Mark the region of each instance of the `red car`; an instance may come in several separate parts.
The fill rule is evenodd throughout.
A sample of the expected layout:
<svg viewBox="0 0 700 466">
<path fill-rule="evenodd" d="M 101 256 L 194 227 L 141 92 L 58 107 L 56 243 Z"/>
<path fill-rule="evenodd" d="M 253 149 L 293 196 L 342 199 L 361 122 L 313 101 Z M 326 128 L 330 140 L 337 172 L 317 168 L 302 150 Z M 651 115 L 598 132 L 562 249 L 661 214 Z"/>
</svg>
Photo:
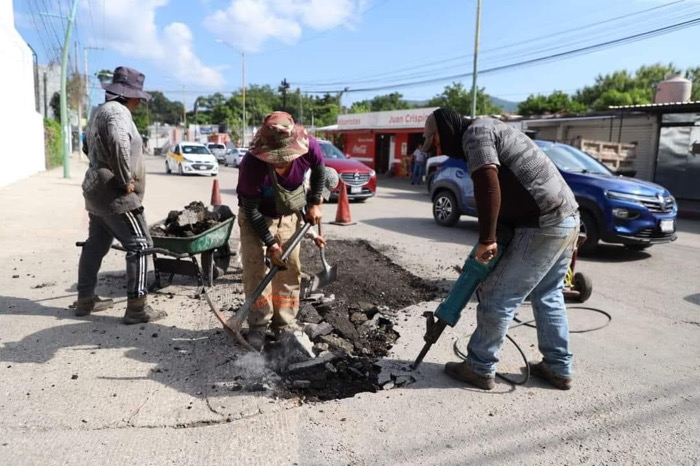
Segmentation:
<svg viewBox="0 0 700 466">
<path fill-rule="evenodd" d="M 348 157 L 344 154 L 329 141 L 322 140 L 318 140 L 324 155 L 324 164 L 336 170 L 339 174 L 340 178 L 347 187 L 348 196 L 350 200 L 357 200 L 361 202 L 375 195 L 377 184 L 377 177 L 375 171 L 361 162 Z M 339 192 L 337 188 L 331 195 L 331 200 L 337 200 Z"/>
</svg>

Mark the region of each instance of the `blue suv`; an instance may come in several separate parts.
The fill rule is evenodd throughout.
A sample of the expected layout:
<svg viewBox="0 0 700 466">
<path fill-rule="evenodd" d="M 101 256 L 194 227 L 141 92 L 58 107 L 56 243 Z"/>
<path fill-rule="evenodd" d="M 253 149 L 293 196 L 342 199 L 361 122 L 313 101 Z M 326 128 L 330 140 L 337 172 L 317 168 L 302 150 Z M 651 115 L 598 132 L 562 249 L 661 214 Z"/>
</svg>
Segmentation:
<svg viewBox="0 0 700 466">
<path fill-rule="evenodd" d="M 581 211 L 582 229 L 588 238 L 581 248 L 581 252 L 593 252 L 599 241 L 622 244 L 630 249 L 643 250 L 655 244 L 667 243 L 675 240 L 677 205 L 669 191 L 657 184 L 617 175 L 591 156 L 569 145 L 545 141 L 535 140 L 536 144 L 551 158 L 576 196 Z M 451 158 L 441 165 L 432 182 L 431 191 L 434 220 L 442 226 L 454 226 L 462 215 L 477 216 L 472 182 L 465 161 Z"/>
</svg>

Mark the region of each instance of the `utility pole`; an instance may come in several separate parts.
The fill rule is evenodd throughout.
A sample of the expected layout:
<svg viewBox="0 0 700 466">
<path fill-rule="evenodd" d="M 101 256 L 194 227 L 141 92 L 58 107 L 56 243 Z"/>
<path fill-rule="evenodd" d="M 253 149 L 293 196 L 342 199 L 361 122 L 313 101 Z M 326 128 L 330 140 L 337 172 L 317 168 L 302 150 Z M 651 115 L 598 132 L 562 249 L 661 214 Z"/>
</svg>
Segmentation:
<svg viewBox="0 0 700 466">
<path fill-rule="evenodd" d="M 242 96 L 243 116 L 242 147 L 246 147 L 246 133 L 248 125 L 247 123 L 246 104 L 246 82 L 245 59 L 245 52 L 241 52 L 242 56 Z"/>
<path fill-rule="evenodd" d="M 86 103 L 86 111 L 85 115 L 87 120 L 89 121 L 91 110 L 91 93 L 89 87 L 91 76 L 90 78 L 88 63 L 88 50 L 105 50 L 101 47 L 94 47 L 88 46 L 83 48 L 84 56 L 85 79 Z"/>
<path fill-rule="evenodd" d="M 186 95 L 185 86 L 183 83 L 182 87 L 183 91 L 183 140 L 188 140 L 187 128 L 186 111 Z"/>
<path fill-rule="evenodd" d="M 77 144 L 78 154 L 78 158 L 81 159 L 82 157 L 82 113 L 81 108 L 83 103 L 83 99 L 82 92 L 77 92 L 77 120 L 78 140 Z M 79 58 L 78 49 L 78 45 L 77 41 L 74 42 L 75 50 L 74 58 L 75 72 L 75 76 L 78 77 L 79 76 L 78 65 Z"/>
<path fill-rule="evenodd" d="M 299 124 L 302 124 L 303 126 L 303 103 L 302 94 L 300 88 L 298 88 L 299 100 Z"/>
<path fill-rule="evenodd" d="M 47 87 L 47 74 L 45 70 L 43 73 L 43 90 L 44 90 L 43 94 L 44 100 L 43 98 L 44 108 L 44 118 L 49 118 L 48 113 L 48 108 Z"/>
<path fill-rule="evenodd" d="M 290 87 L 289 83 L 287 82 L 286 78 L 284 78 L 281 83 L 280 89 L 282 94 L 283 102 L 283 111 L 287 111 L 287 91 Z"/>
<path fill-rule="evenodd" d="M 61 120 L 63 147 L 63 178 L 70 178 L 70 146 L 71 140 L 70 121 L 68 121 L 67 102 L 67 92 L 66 87 L 69 50 L 74 20 L 77 12 L 78 0 L 73 0 L 71 9 L 66 28 L 64 41 L 62 49 L 61 76 L 61 89 L 60 98 Z M 47 16 L 54 16 L 56 15 L 43 14 Z"/>
<path fill-rule="evenodd" d="M 476 30 L 475 35 L 474 55 L 473 72 L 472 95 L 472 108 L 471 117 L 472 119 L 476 117 L 477 84 L 478 62 L 479 39 L 480 33 L 481 2 L 481 0 L 477 0 Z"/>
</svg>

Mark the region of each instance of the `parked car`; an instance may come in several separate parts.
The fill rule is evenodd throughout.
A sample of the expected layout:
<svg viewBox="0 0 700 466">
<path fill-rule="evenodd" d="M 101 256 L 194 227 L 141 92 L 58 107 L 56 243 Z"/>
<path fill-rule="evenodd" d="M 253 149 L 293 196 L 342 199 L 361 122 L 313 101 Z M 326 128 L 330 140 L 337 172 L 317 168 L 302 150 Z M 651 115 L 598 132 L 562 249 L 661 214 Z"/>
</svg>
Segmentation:
<svg viewBox="0 0 700 466">
<path fill-rule="evenodd" d="M 206 146 L 215 157 L 219 163 L 224 163 L 225 161 L 227 150 L 225 145 L 220 143 L 207 143 Z"/>
<path fill-rule="evenodd" d="M 232 148 L 227 151 L 224 163 L 226 167 L 231 166 L 238 168 L 249 148 Z"/>
<path fill-rule="evenodd" d="M 431 187 L 433 179 L 436 173 L 439 169 L 442 164 L 446 162 L 450 158 L 446 155 L 439 155 L 428 158 L 426 162 L 426 171 L 425 169 L 426 177 L 426 186 L 429 192 L 431 191 Z"/>
<path fill-rule="evenodd" d="M 677 205 L 675 200 L 668 190 L 657 184 L 618 175 L 589 155 L 574 147 L 565 144 L 536 140 L 535 142 L 555 164 L 574 193 L 580 207 L 582 230 L 588 238 L 581 247 L 581 253 L 592 252 L 600 241 L 622 244 L 630 249 L 643 250 L 655 244 L 667 243 L 675 240 Z M 472 182 L 465 161 L 451 158 L 442 164 L 434 177 L 431 192 L 434 219 L 440 225 L 451 226 L 457 223 L 461 215 L 477 216 Z"/>
<path fill-rule="evenodd" d="M 322 140 L 318 140 L 323 153 L 325 165 L 334 169 L 339 173 L 339 177 L 347 187 L 348 196 L 350 200 L 357 200 L 361 202 L 375 195 L 377 186 L 377 177 L 375 171 L 361 162 L 348 157 L 344 154 L 329 141 Z M 331 200 L 337 199 L 339 191 L 337 188 L 331 195 Z"/>
<path fill-rule="evenodd" d="M 218 163 L 216 159 L 204 144 L 193 142 L 179 142 L 172 145 L 168 151 L 165 162 L 166 173 L 171 174 L 174 170 L 181 175 L 190 174 L 214 176 L 218 174 Z"/>
</svg>

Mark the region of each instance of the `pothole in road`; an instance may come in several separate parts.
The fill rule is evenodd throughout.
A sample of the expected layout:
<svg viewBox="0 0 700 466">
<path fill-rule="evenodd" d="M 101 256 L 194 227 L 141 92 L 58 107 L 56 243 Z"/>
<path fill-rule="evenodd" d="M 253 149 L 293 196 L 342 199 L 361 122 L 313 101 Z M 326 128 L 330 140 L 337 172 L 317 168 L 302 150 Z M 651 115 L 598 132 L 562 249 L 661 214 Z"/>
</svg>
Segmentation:
<svg viewBox="0 0 700 466">
<path fill-rule="evenodd" d="M 393 326 L 401 317 L 401 310 L 416 303 L 433 300 L 437 294 L 437 288 L 402 268 L 364 241 L 334 241 L 328 244 L 327 257 L 329 264 L 338 264 L 338 280 L 324 288 L 321 293 L 302 303 L 298 319 L 300 324 L 313 343 L 313 351 L 318 357 L 307 361 L 295 363 L 289 359 L 289 347 L 272 345 L 267 352 L 268 363 L 281 375 L 281 383 L 289 395 L 312 401 L 321 401 L 351 397 L 360 392 L 374 392 L 380 389 L 378 360 L 386 356 L 400 336 Z M 301 249 L 301 260 L 305 273 L 311 273 L 322 270 L 318 249 L 311 242 L 304 242 Z M 397 385 L 408 382 L 405 376 L 393 382 Z"/>
</svg>

